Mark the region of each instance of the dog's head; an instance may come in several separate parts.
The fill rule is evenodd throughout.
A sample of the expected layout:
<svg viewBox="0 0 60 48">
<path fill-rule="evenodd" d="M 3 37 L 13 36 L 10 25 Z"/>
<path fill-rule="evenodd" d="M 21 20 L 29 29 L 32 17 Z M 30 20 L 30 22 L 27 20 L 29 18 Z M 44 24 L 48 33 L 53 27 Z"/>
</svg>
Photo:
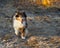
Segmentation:
<svg viewBox="0 0 60 48">
<path fill-rule="evenodd" d="M 25 13 L 26 12 L 16 12 L 14 16 L 14 19 L 19 20 L 19 19 L 26 20 L 26 16 L 27 17 Z"/>
<path fill-rule="evenodd" d="M 15 20 L 17 20 L 23 23 L 24 21 L 27 27 L 27 17 L 25 13 L 26 12 L 16 12 L 13 18 L 13 22 Z"/>
</svg>

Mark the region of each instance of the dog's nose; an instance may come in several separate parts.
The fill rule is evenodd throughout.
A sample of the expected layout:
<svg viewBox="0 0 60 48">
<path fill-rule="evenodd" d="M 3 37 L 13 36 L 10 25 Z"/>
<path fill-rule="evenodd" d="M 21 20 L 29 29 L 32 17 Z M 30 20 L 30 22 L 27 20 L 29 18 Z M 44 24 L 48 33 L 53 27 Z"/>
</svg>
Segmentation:
<svg viewBox="0 0 60 48">
<path fill-rule="evenodd" d="M 24 17 L 23 19 L 22 17 L 22 24 L 25 20 Z"/>
</svg>

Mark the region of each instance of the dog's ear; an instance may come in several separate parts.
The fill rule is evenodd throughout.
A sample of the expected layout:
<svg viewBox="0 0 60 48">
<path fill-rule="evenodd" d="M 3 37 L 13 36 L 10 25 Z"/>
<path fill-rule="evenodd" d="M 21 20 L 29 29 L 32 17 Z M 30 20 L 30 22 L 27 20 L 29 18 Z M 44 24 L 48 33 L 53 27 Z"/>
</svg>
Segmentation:
<svg viewBox="0 0 60 48">
<path fill-rule="evenodd" d="M 16 15 L 17 11 L 15 11 L 12 16 L 11 18 L 12 18 Z"/>
<path fill-rule="evenodd" d="M 26 19 L 27 16 L 25 12 L 23 12 L 23 15 Z"/>
</svg>

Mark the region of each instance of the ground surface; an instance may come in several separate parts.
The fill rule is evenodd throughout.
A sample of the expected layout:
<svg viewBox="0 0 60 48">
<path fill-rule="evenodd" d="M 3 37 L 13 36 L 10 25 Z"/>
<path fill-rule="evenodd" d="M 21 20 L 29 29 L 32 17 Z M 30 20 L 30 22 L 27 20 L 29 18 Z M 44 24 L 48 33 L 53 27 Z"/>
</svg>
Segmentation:
<svg viewBox="0 0 60 48">
<path fill-rule="evenodd" d="M 44 15 L 36 16 L 28 16 L 27 21 L 28 19 L 28 27 L 29 33 L 26 39 L 27 40 L 23 40 L 20 38 L 16 37 L 16 34 L 15 36 L 14 31 L 12 25 L 12 18 L 7 16 L 3 16 L 5 15 L 1 13 L 0 16 L 0 48 L 60 48 L 60 18 L 59 14 L 55 13 L 48 15 L 46 15 L 42 16 Z M 30 15 L 32 15 L 31 13 Z"/>
</svg>

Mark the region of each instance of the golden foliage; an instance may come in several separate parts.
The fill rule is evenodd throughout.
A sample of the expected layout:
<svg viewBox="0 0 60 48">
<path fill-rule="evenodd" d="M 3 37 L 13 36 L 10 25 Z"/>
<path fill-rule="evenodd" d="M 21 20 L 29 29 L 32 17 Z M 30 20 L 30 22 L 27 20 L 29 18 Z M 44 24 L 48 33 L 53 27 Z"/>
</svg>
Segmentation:
<svg viewBox="0 0 60 48">
<path fill-rule="evenodd" d="M 51 1 L 49 0 L 42 0 L 42 4 L 45 6 L 50 6 L 51 5 Z"/>
</svg>

